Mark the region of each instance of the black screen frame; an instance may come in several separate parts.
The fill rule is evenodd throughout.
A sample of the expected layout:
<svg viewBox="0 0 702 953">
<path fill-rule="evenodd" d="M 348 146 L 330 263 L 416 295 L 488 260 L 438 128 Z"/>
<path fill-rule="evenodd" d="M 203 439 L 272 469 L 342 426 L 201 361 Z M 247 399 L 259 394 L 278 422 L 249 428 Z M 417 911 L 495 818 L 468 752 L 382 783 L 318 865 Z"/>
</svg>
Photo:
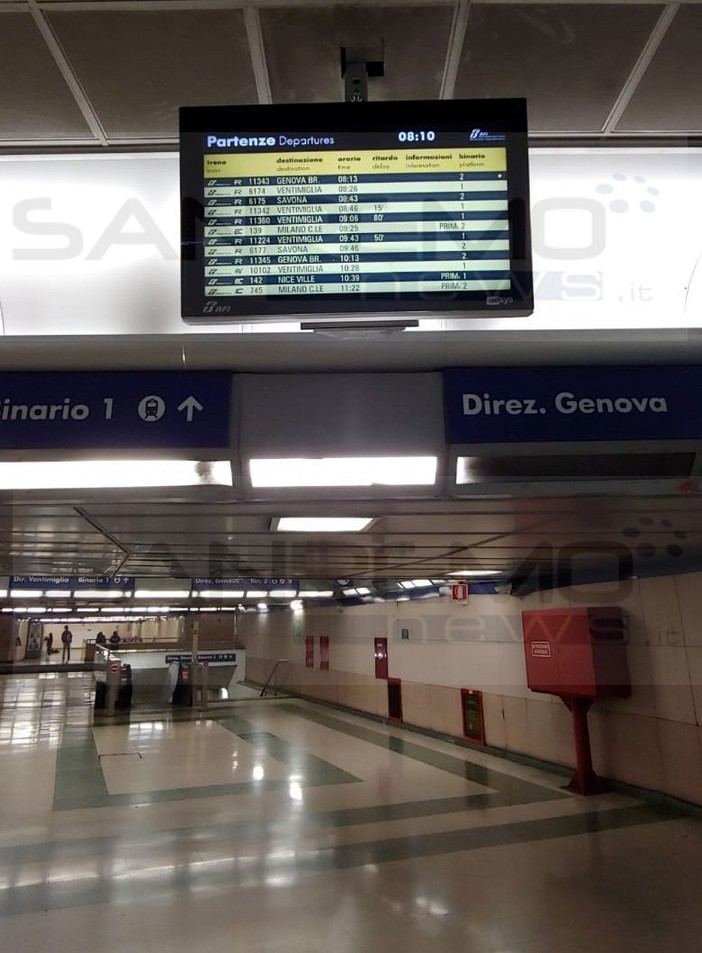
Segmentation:
<svg viewBox="0 0 702 953">
<path fill-rule="evenodd" d="M 302 320 L 317 316 L 345 322 L 361 316 L 426 318 L 518 317 L 531 315 L 534 309 L 530 224 L 527 112 L 525 99 L 494 99 L 490 100 L 462 100 L 188 107 L 180 108 L 181 305 L 181 313 L 185 322 L 204 324 Z M 511 258 L 511 290 L 498 293 L 463 291 L 446 295 L 440 292 L 327 294 L 302 299 L 301 295 L 244 297 L 220 296 L 215 299 L 204 294 L 204 177 L 205 135 L 229 135 L 284 134 L 368 133 L 423 128 L 466 133 L 475 128 L 493 130 L 504 134 L 507 160 L 508 206 Z M 466 146 L 481 145 L 466 138 Z"/>
</svg>

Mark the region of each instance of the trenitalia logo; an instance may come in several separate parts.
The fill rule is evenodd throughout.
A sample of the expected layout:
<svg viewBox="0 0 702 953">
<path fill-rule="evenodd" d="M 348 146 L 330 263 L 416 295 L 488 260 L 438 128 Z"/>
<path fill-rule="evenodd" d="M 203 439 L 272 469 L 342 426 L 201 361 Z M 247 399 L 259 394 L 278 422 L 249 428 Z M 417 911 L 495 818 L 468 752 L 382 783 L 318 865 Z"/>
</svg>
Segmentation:
<svg viewBox="0 0 702 953">
<path fill-rule="evenodd" d="M 494 134 L 483 130 L 478 127 L 471 130 L 469 137 L 471 141 L 504 141 L 506 137 L 504 134 Z"/>
</svg>

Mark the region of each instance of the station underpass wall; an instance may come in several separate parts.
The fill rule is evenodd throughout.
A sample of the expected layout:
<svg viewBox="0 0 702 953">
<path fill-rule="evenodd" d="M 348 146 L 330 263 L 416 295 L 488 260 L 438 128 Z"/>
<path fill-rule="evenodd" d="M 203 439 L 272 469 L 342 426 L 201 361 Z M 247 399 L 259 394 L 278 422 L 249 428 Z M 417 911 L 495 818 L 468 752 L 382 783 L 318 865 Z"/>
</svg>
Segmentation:
<svg viewBox="0 0 702 953">
<path fill-rule="evenodd" d="M 609 605 L 625 608 L 629 624 L 627 652 L 632 688 L 630 698 L 596 702 L 589 716 L 594 766 L 602 776 L 674 796 L 698 805 L 702 800 L 702 572 L 539 592 L 521 599 L 510 595 L 471 596 L 467 604 L 453 603 L 447 598 L 353 607 L 314 609 L 298 613 L 276 612 L 239 618 L 239 640 L 247 647 L 247 679 L 264 683 L 277 659 L 290 660 L 281 668 L 280 685 L 290 691 L 387 718 L 387 682 L 375 678 L 374 638 L 388 638 L 388 677 L 402 679 L 403 722 L 463 739 L 461 688 L 482 690 L 486 745 L 573 767 L 574 745 L 569 712 L 558 698 L 533 693 L 527 688 L 520 614 L 525 609 Z M 319 636 L 329 637 L 329 671 L 320 669 Z M 305 665 L 306 637 L 314 637 L 314 668 Z"/>
</svg>

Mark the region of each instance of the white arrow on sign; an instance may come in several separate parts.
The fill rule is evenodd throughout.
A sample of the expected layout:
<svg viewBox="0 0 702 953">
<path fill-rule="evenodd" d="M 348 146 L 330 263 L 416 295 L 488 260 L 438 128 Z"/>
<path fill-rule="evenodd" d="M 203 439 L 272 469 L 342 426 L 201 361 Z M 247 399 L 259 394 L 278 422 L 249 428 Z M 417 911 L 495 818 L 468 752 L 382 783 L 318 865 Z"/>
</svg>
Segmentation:
<svg viewBox="0 0 702 953">
<path fill-rule="evenodd" d="M 202 404 L 193 396 L 189 396 L 178 406 L 177 411 L 186 411 L 186 418 L 187 422 L 192 422 L 195 410 L 200 411 L 204 409 Z"/>
</svg>

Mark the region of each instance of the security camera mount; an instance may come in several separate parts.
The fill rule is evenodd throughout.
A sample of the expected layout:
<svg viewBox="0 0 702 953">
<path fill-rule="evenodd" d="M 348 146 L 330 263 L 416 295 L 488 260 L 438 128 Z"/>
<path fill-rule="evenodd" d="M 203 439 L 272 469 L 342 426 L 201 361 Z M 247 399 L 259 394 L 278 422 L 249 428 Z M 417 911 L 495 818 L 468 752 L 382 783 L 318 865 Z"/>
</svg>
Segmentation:
<svg viewBox="0 0 702 953">
<path fill-rule="evenodd" d="M 367 59 L 355 51 L 351 51 L 345 47 L 341 47 L 341 75 L 344 80 L 344 97 L 346 102 L 363 102 L 368 100 L 368 82 L 369 78 L 384 76 L 384 60 L 382 56 L 383 46 L 381 42 L 381 59 Z"/>
</svg>

